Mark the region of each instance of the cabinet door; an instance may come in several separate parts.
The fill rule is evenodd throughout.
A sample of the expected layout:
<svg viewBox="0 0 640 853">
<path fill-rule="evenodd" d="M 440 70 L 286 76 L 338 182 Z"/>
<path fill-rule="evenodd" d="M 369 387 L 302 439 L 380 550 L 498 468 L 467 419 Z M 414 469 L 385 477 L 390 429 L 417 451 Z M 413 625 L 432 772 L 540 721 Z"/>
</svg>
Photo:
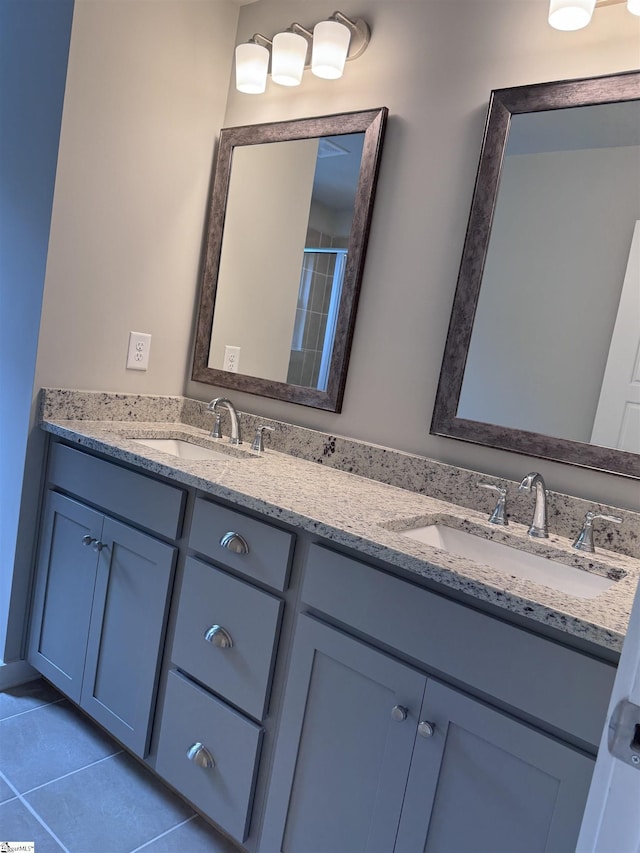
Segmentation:
<svg viewBox="0 0 640 853">
<path fill-rule="evenodd" d="M 152 709 L 155 695 L 175 553 L 175 548 L 111 519 L 105 518 L 100 542 L 104 545 L 100 552 L 81 699 L 81 706 L 124 744 L 141 757 L 146 754 Z"/>
<path fill-rule="evenodd" d="M 304 615 L 299 619 L 286 692 L 260 849 L 269 853 L 284 851 L 291 853 L 373 853 L 393 850 L 413 747 L 418 716 L 426 680 L 422 674 L 380 652 Z M 400 719 L 404 707 L 407 719 Z"/>
<path fill-rule="evenodd" d="M 541 851 L 569 851 L 574 849 L 593 768 L 593 760 L 563 743 L 435 681 L 428 680 L 421 718 L 434 726 L 433 736 L 417 736 L 395 853 L 452 853 L 537 853 Z"/>
<path fill-rule="evenodd" d="M 103 516 L 75 501 L 54 492 L 49 491 L 43 516 L 41 540 L 37 568 L 33 618 L 30 643 L 30 663 L 72 700 L 79 702 L 84 668 L 87 639 L 97 568 L 97 555 L 90 543 L 100 538 Z"/>
</svg>

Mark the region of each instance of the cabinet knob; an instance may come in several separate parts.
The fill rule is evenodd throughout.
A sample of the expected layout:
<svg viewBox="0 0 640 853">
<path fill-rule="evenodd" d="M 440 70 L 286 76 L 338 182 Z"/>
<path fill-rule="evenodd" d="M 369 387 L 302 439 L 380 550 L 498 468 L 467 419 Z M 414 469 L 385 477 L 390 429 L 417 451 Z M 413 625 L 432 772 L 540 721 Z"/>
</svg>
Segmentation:
<svg viewBox="0 0 640 853">
<path fill-rule="evenodd" d="M 99 552 L 100 552 L 106 547 L 104 543 L 96 539 L 93 543 L 93 547 L 94 551 Z"/>
<path fill-rule="evenodd" d="M 421 737 L 428 738 L 432 737 L 434 735 L 436 727 L 435 723 L 426 721 L 421 721 L 418 726 L 418 733 Z"/>
<path fill-rule="evenodd" d="M 186 754 L 188 759 L 204 769 L 210 769 L 215 767 L 215 762 L 209 750 L 200 742 L 195 742 L 188 750 Z"/>
<path fill-rule="evenodd" d="M 213 625 L 206 631 L 204 636 L 205 640 L 222 649 L 231 648 L 233 645 L 233 641 L 231 635 L 222 627 L 218 625 Z"/>
<path fill-rule="evenodd" d="M 82 537 L 82 544 L 87 547 L 95 544 L 97 541 L 95 538 L 87 534 Z"/>
<path fill-rule="evenodd" d="M 245 539 L 239 534 L 235 532 L 229 531 L 222 536 L 219 544 L 223 547 L 237 554 L 249 554 L 249 546 Z"/>
<path fill-rule="evenodd" d="M 392 720 L 400 722 L 405 721 L 408 715 L 408 711 L 405 707 L 400 705 L 395 705 L 391 712 Z"/>
</svg>

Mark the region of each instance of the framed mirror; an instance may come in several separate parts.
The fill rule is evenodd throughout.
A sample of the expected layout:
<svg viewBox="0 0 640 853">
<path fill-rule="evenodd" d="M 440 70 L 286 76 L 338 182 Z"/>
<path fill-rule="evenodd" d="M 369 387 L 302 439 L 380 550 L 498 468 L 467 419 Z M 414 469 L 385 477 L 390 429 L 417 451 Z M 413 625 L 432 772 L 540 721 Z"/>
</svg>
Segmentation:
<svg viewBox="0 0 640 853">
<path fill-rule="evenodd" d="M 637 478 L 640 474 L 640 71 L 608 76 L 503 89 L 492 92 L 477 176 L 431 426 L 433 434 Z"/>
<path fill-rule="evenodd" d="M 337 412 L 341 410 L 388 109 L 379 109 L 307 119 L 222 129 L 219 142 L 206 239 L 206 251 L 197 322 L 192 379 L 206 383 Z"/>
</svg>

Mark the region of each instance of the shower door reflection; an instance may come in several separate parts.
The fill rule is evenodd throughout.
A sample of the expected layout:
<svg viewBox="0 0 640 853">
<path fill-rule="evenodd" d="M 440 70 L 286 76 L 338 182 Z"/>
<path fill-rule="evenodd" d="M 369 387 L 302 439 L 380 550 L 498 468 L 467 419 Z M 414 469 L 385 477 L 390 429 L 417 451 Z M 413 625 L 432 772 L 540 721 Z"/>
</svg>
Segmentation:
<svg viewBox="0 0 640 853">
<path fill-rule="evenodd" d="M 305 249 L 299 288 L 293 336 L 287 379 L 287 383 L 326 391 L 346 262 L 347 250 L 332 248 Z"/>
</svg>

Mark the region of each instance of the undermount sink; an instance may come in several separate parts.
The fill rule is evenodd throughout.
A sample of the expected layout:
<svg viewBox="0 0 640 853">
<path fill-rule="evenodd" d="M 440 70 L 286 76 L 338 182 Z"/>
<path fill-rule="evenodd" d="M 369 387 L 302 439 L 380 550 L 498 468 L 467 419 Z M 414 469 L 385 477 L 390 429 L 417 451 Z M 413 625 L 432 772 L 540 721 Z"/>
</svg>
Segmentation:
<svg viewBox="0 0 640 853">
<path fill-rule="evenodd" d="M 403 531 L 403 535 L 447 552 L 485 564 L 506 574 L 531 581 L 578 598 L 589 599 L 594 598 L 611 587 L 616 581 L 605 576 L 560 563 L 552 559 L 525 551 L 454 528 L 441 524 L 432 524 Z"/>
<path fill-rule="evenodd" d="M 133 439 L 134 442 L 185 460 L 228 460 L 234 457 L 228 453 L 195 444 L 181 439 L 169 438 L 147 438 L 143 439 Z"/>
</svg>

